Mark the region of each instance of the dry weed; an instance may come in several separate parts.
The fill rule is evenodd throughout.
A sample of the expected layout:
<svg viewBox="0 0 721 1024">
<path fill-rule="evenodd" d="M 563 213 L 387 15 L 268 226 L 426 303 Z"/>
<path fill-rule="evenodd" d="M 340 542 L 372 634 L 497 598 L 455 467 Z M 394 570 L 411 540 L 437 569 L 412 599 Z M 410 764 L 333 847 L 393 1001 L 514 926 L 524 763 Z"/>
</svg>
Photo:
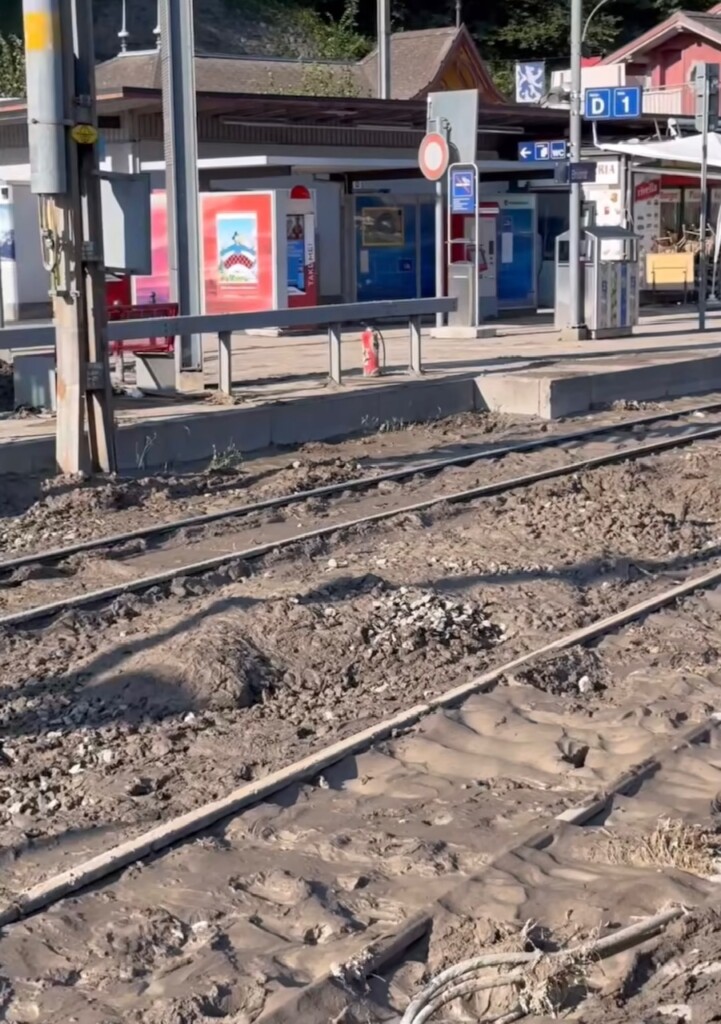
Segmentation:
<svg viewBox="0 0 721 1024">
<path fill-rule="evenodd" d="M 634 836 L 626 837 L 610 836 L 606 847 L 600 852 L 609 863 L 623 864 L 635 866 L 673 867 L 701 876 L 709 876 L 717 873 L 721 854 L 721 835 L 716 831 L 697 824 L 687 824 L 681 820 L 661 819 L 651 833 L 641 837 Z"/>
</svg>

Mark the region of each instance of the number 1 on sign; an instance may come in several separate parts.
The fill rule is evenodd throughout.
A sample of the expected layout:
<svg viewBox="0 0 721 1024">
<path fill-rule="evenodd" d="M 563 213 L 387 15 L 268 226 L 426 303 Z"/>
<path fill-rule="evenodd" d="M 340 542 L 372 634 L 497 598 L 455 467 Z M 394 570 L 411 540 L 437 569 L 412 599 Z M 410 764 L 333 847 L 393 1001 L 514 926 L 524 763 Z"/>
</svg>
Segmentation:
<svg viewBox="0 0 721 1024">
<path fill-rule="evenodd" d="M 627 94 L 621 94 L 618 99 L 623 111 L 623 113 L 628 114 L 630 113 L 630 105 L 631 107 L 630 96 Z"/>
</svg>

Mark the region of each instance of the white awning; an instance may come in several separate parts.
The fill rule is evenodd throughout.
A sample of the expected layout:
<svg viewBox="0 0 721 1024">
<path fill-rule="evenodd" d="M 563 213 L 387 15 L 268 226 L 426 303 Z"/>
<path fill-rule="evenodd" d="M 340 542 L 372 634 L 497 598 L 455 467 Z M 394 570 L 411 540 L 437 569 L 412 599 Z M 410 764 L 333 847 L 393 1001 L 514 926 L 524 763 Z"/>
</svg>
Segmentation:
<svg viewBox="0 0 721 1024">
<path fill-rule="evenodd" d="M 600 143 L 599 148 L 604 151 L 628 155 L 639 161 L 669 164 L 678 164 L 693 167 L 700 167 L 701 163 L 702 135 L 680 137 L 662 141 L 610 143 Z M 721 133 L 708 133 L 708 167 L 721 169 Z"/>
</svg>

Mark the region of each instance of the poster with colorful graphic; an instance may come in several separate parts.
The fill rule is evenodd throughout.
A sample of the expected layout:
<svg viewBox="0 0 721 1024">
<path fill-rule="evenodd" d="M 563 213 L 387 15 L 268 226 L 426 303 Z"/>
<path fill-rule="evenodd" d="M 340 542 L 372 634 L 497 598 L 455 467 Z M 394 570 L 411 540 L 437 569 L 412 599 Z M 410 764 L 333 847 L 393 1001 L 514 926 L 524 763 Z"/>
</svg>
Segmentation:
<svg viewBox="0 0 721 1024">
<path fill-rule="evenodd" d="M 273 231 L 273 197 L 271 193 L 203 193 L 200 198 L 201 227 L 203 238 L 203 268 L 204 312 L 209 313 L 251 311 L 276 308 L 277 296 Z M 149 276 L 134 277 L 134 302 L 138 304 L 160 304 L 170 301 L 167 210 L 165 191 L 157 191 L 151 197 L 152 272 Z"/>
<path fill-rule="evenodd" d="M 289 214 L 286 216 L 288 285 L 289 294 L 304 294 L 306 289 L 305 270 L 305 233 L 304 214 Z"/>
<path fill-rule="evenodd" d="M 258 285 L 258 240 L 257 217 L 254 212 L 241 215 L 233 213 L 221 213 L 216 216 L 216 237 L 219 256 L 218 273 L 219 282 L 223 285 L 243 284 L 248 285 Z"/>
<path fill-rule="evenodd" d="M 204 308 L 207 313 L 250 311 L 278 308 L 279 283 L 277 279 L 274 205 L 277 197 L 271 192 L 219 193 L 201 194 L 201 219 L 203 243 L 203 266 Z"/>
<path fill-rule="evenodd" d="M 151 275 L 133 277 L 134 292 L 133 301 L 141 305 L 168 303 L 170 299 L 169 262 L 168 255 L 168 233 L 166 195 L 164 191 L 154 191 L 151 195 Z"/>
</svg>

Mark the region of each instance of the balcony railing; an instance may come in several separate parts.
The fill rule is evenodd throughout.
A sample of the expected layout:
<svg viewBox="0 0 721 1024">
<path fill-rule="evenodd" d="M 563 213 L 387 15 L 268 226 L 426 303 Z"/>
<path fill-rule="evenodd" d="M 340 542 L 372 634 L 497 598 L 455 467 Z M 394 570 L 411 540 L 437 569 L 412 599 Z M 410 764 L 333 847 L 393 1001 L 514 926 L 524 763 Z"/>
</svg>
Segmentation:
<svg viewBox="0 0 721 1024">
<path fill-rule="evenodd" d="M 680 85 L 678 86 L 645 87 L 643 94 L 643 113 L 651 115 L 692 115 L 694 100 L 690 85 Z"/>
</svg>

